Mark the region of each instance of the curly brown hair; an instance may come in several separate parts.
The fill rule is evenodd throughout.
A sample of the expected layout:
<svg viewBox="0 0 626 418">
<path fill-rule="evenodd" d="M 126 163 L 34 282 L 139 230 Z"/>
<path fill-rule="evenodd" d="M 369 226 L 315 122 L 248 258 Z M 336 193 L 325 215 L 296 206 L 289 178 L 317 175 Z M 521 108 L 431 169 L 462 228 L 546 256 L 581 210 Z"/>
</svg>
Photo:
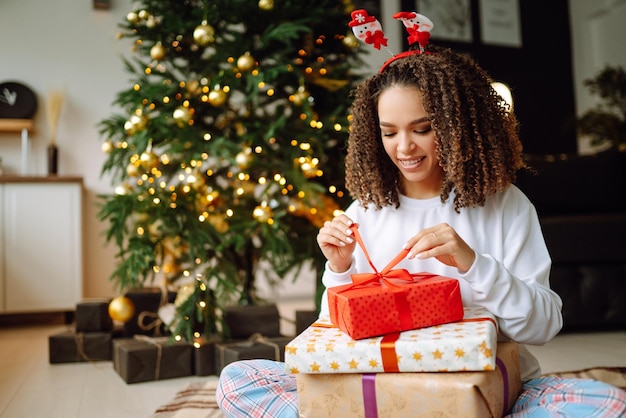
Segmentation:
<svg viewBox="0 0 626 418">
<path fill-rule="evenodd" d="M 399 195 L 401 191 L 400 172 L 383 149 L 377 109 L 378 98 L 383 91 L 392 86 L 416 87 L 421 93 L 423 104 L 435 134 L 435 147 L 444 176 L 440 194 L 442 202 L 446 202 L 454 189 L 454 208 L 458 212 L 465 207 L 484 206 L 487 196 L 504 189 L 515 181 L 518 170 L 525 167 L 519 135 L 517 119 L 507 104 L 491 87 L 489 75 L 472 58 L 445 48 L 429 45 L 427 53 L 410 55 L 392 62 L 382 72 L 370 77 L 355 90 L 351 111 L 352 117 L 346 162 L 346 188 L 365 207 L 372 202 L 378 209 L 388 205 L 399 206 Z"/>
</svg>

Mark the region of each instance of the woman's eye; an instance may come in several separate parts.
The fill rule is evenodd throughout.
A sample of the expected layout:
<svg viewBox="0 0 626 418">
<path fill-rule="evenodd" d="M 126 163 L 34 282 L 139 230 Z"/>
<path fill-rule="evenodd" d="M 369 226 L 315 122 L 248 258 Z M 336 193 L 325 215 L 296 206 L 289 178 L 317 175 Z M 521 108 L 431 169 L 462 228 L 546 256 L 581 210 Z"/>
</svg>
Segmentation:
<svg viewBox="0 0 626 418">
<path fill-rule="evenodd" d="M 425 127 L 420 127 L 420 128 L 415 130 L 414 132 L 418 134 L 425 134 L 429 133 L 432 129 L 432 127 L 433 126 L 429 125 Z"/>
<path fill-rule="evenodd" d="M 382 136 L 385 137 L 391 137 L 396 134 L 395 133 L 395 132 L 382 132 Z"/>
</svg>

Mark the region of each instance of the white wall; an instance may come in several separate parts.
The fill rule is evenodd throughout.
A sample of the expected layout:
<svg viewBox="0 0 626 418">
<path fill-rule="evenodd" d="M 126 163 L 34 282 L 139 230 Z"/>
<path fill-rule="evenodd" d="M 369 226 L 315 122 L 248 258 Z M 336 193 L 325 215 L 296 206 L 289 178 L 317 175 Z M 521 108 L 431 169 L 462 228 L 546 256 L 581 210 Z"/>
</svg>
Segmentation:
<svg viewBox="0 0 626 418">
<path fill-rule="evenodd" d="M 32 149 L 30 161 L 30 174 L 45 175 L 46 169 L 45 150 L 49 136 L 46 115 L 45 95 L 49 90 L 65 88 L 66 96 L 59 123 L 57 139 L 60 150 L 59 174 L 83 176 L 85 185 L 85 213 L 84 246 L 85 262 L 84 291 L 85 297 L 107 296 L 116 294 L 108 278 L 114 266 L 115 247 L 105 247 L 103 235 L 104 227 L 96 218 L 95 194 L 113 191 L 108 178 L 100 179 L 100 168 L 105 159 L 100 149 L 101 140 L 95 124 L 113 114 L 112 103 L 116 93 L 129 87 L 129 75 L 125 73 L 120 55 L 130 54 L 129 40 L 116 40 L 117 26 L 132 8 L 132 0 L 111 0 L 111 10 L 93 10 L 91 0 L 0 0 L 0 82 L 14 80 L 26 83 L 39 95 L 39 110 L 35 118 L 36 129 L 32 136 Z M 591 103 L 582 86 L 582 79 L 592 76 L 605 62 L 626 65 L 626 51 L 620 40 L 625 38 L 626 0 L 570 0 L 573 29 L 574 75 L 577 88 L 576 95 L 579 113 Z M 382 1 L 381 23 L 390 42 L 390 51 L 399 51 L 403 34 L 401 26 L 390 17 L 399 9 L 400 0 Z M 20 144 L 19 134 L 0 133 L 0 153 L 6 172 L 16 174 L 20 173 Z M 373 51 L 365 58 L 372 68 L 378 68 L 388 57 L 386 51 Z"/>
<path fill-rule="evenodd" d="M 112 191 L 108 178 L 100 179 L 100 168 L 105 159 L 100 147 L 101 139 L 98 134 L 96 124 L 113 113 L 111 105 L 117 92 L 128 87 L 127 77 L 120 56 L 130 51 L 128 40 L 116 40 L 117 26 L 131 9 L 131 0 L 112 0 L 112 7 L 109 11 L 93 10 L 91 0 L 61 0 L 53 1 L 31 0 L 1 0 L 0 5 L 0 82 L 19 81 L 28 85 L 37 93 L 39 105 L 35 120 L 35 132 L 31 134 L 31 148 L 28 174 L 43 175 L 47 172 L 46 148 L 50 135 L 46 113 L 46 94 L 51 90 L 65 89 L 65 97 L 57 132 L 57 142 L 60 150 L 59 175 L 78 175 L 84 178 L 85 191 L 84 218 L 84 294 L 89 297 L 115 295 L 114 289 L 108 279 L 114 265 L 115 248 L 106 248 L 102 233 L 104 228 L 96 219 L 95 194 Z M 21 174 L 21 145 L 19 134 L 0 133 L 0 154 L 6 174 Z M 44 201 L 41 210 L 46 210 Z"/>
</svg>

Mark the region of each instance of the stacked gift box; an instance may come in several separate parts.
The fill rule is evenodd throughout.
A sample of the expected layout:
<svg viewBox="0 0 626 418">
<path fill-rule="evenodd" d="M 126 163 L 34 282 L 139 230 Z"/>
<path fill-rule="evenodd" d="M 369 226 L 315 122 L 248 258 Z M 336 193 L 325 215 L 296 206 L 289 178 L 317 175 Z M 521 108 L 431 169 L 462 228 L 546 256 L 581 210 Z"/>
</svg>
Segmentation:
<svg viewBox="0 0 626 418">
<path fill-rule="evenodd" d="M 97 361 L 110 361 L 112 357 L 112 342 L 114 338 L 121 336 L 121 330 L 114 328 L 112 320 L 108 313 L 109 300 L 85 300 L 77 304 L 75 315 L 75 325 L 73 329 L 69 329 L 49 336 L 49 362 L 52 364 Z"/>
<path fill-rule="evenodd" d="M 517 343 L 498 343 L 496 318 L 484 308 L 464 308 L 464 317 L 461 321 L 356 340 L 328 321 L 317 321 L 289 343 L 285 349 L 286 371 L 296 374 L 300 413 L 304 416 L 376 416 L 363 411 L 377 411 L 378 416 L 404 417 L 418 411 L 425 416 L 455 416 L 500 417 L 511 407 L 520 390 L 520 380 Z"/>
<path fill-rule="evenodd" d="M 225 366 L 236 361 L 254 359 L 266 359 L 280 361 L 284 360 L 285 346 L 294 338 L 281 335 L 280 330 L 280 316 L 276 305 L 260 305 L 254 306 L 229 307 L 224 310 L 224 321 L 228 331 L 228 341 L 216 344 L 215 349 L 215 372 L 218 376 Z"/>
<path fill-rule="evenodd" d="M 285 351 L 286 371 L 296 375 L 300 415 L 321 417 L 354 416 L 376 417 L 437 416 L 498 417 L 505 415 L 517 398 L 521 387 L 517 344 L 512 342 L 498 343 L 497 321 L 493 314 L 481 307 L 463 307 L 458 280 L 427 273 L 413 274 L 404 269 L 393 269 L 409 252 L 405 248 L 379 272 L 371 262 L 356 225 L 352 225 L 354 236 L 375 272 L 352 274 L 352 284 L 329 288 L 327 292 L 330 317 L 312 324 L 287 345 Z"/>
</svg>

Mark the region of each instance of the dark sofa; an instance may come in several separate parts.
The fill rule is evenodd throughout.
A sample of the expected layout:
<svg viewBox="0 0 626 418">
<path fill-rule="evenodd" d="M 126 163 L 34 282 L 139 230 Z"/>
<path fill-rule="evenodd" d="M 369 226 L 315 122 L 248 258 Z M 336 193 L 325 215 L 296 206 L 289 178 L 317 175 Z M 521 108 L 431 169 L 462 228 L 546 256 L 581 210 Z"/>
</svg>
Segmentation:
<svg viewBox="0 0 626 418">
<path fill-rule="evenodd" d="M 519 176 L 517 184 L 533 202 L 537 209 L 548 249 L 552 259 L 551 286 L 563 299 L 564 331 L 580 331 L 626 329 L 626 153 L 612 150 L 602 152 L 592 156 L 553 156 L 529 157 L 528 162 L 534 169 L 535 173 L 522 172 Z"/>
</svg>

